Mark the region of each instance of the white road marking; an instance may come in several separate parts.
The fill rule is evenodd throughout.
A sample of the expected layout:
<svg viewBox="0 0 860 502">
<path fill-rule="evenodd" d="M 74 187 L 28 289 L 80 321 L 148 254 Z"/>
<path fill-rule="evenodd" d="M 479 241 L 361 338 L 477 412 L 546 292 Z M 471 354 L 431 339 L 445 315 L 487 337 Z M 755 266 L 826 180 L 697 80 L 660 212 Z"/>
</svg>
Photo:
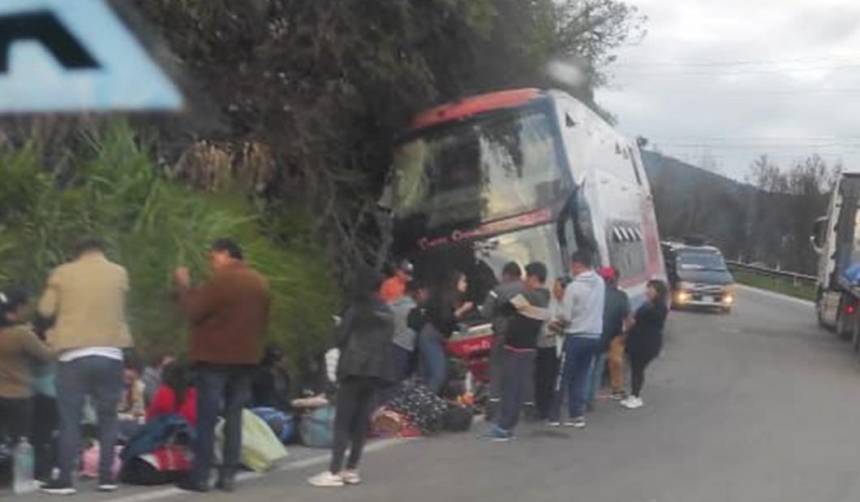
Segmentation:
<svg viewBox="0 0 860 502">
<path fill-rule="evenodd" d="M 267 473 L 243 472 L 237 476 L 237 482 L 242 483 L 263 478 L 270 474 L 278 472 L 289 472 L 328 463 L 330 459 L 330 451 L 325 453 L 304 459 L 286 463 Z M 129 496 L 110 499 L 106 502 L 147 502 L 175 497 L 189 494 L 189 493 L 174 487 Z M 365 447 L 365 452 L 371 452 L 385 449 L 398 444 L 414 441 L 410 439 L 386 439 L 370 443 Z"/>
<path fill-rule="evenodd" d="M 767 290 L 752 287 L 738 284 L 736 287 L 741 290 L 784 301 L 791 302 L 808 307 L 813 307 L 815 306 L 814 302 L 809 301 L 778 293 Z"/>
</svg>

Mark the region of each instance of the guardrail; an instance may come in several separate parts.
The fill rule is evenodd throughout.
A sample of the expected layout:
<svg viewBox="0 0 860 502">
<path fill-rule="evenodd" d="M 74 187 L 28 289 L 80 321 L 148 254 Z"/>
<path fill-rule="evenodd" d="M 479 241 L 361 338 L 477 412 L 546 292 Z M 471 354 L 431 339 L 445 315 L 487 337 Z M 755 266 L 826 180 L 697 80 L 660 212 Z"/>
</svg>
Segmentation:
<svg viewBox="0 0 860 502">
<path fill-rule="evenodd" d="M 731 270 L 735 270 L 742 271 L 770 278 L 778 278 L 790 280 L 795 285 L 799 285 L 803 284 L 807 285 L 816 286 L 818 278 L 814 276 L 792 272 L 772 269 L 755 265 L 744 264 L 739 262 L 727 261 L 726 263 Z"/>
</svg>

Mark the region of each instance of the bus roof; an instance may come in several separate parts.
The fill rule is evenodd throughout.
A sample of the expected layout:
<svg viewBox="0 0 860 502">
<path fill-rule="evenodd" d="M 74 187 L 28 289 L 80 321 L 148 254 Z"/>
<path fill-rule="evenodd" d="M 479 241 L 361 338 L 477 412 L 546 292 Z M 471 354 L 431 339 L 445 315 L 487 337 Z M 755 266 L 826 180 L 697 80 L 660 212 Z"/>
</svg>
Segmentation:
<svg viewBox="0 0 860 502">
<path fill-rule="evenodd" d="M 447 122 L 463 119 L 481 113 L 498 109 L 518 107 L 544 95 L 544 92 L 536 88 L 524 88 L 490 93 L 470 97 L 462 100 L 441 105 L 430 109 L 416 116 L 412 124 L 413 130 L 426 128 Z"/>
</svg>

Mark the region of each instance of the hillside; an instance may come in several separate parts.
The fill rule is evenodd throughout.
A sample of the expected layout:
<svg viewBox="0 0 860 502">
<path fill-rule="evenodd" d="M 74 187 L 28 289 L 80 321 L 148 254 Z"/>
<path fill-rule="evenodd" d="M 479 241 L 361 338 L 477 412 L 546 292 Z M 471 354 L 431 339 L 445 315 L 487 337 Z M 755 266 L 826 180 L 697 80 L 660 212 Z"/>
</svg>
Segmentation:
<svg viewBox="0 0 860 502">
<path fill-rule="evenodd" d="M 733 180 L 653 151 L 643 151 L 643 161 L 653 190 L 658 221 L 663 238 L 697 235 L 705 236 L 722 249 L 727 258 L 761 262 L 795 271 L 811 273 L 815 270 L 816 256 L 807 241 L 814 220 L 826 210 L 826 196 L 816 196 L 809 198 L 783 193 L 765 192 L 751 185 Z"/>
</svg>

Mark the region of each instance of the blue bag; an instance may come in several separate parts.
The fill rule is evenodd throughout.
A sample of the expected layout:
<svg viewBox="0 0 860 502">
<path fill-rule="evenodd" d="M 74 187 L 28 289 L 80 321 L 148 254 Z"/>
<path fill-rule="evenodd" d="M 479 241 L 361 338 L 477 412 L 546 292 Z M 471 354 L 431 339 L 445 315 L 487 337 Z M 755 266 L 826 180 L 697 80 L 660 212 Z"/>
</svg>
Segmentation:
<svg viewBox="0 0 860 502">
<path fill-rule="evenodd" d="M 250 410 L 265 422 L 272 430 L 275 435 L 281 442 L 286 444 L 292 440 L 295 434 L 296 429 L 294 416 L 280 410 L 270 407 L 257 407 Z"/>
<path fill-rule="evenodd" d="M 299 431 L 302 443 L 307 446 L 315 448 L 330 448 L 333 443 L 335 412 L 334 406 L 329 405 L 314 410 L 302 416 L 299 425 Z"/>
</svg>

